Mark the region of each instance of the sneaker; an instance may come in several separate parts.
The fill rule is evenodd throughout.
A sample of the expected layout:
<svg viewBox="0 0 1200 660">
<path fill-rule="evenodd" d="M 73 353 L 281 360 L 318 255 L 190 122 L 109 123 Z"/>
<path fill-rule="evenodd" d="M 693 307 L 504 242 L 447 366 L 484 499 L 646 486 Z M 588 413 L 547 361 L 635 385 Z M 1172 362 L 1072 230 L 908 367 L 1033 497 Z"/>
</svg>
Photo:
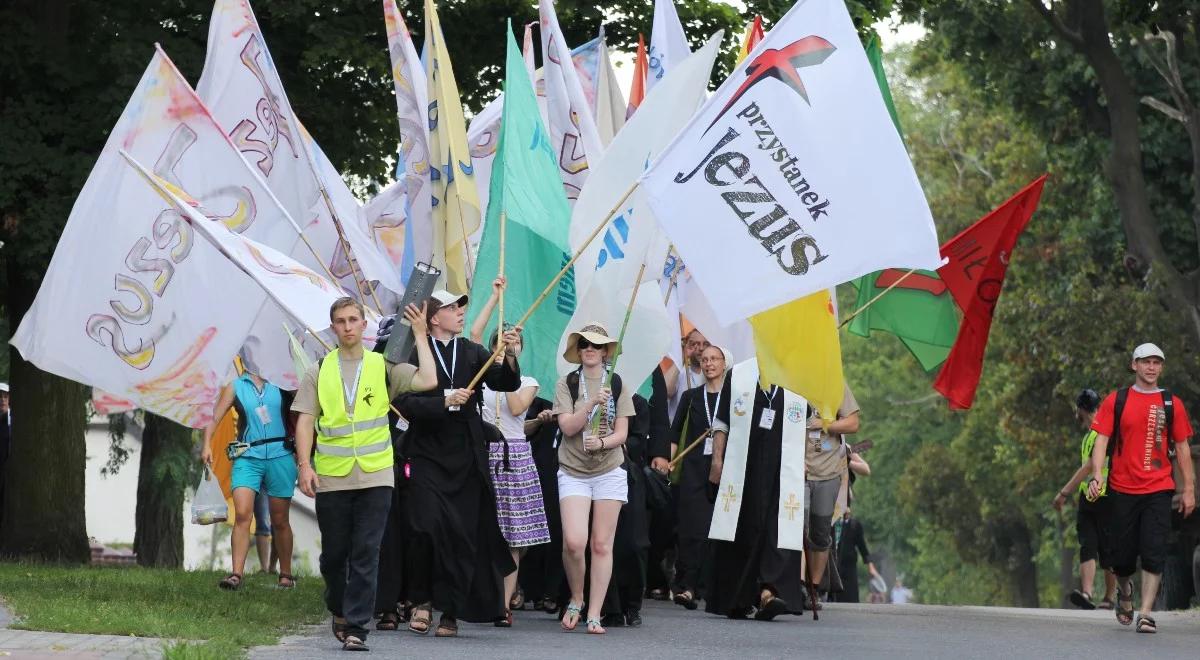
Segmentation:
<svg viewBox="0 0 1200 660">
<path fill-rule="evenodd" d="M 625 621 L 625 625 L 629 627 L 640 627 L 642 624 L 642 619 L 639 610 L 629 610 L 624 614 Z"/>
</svg>

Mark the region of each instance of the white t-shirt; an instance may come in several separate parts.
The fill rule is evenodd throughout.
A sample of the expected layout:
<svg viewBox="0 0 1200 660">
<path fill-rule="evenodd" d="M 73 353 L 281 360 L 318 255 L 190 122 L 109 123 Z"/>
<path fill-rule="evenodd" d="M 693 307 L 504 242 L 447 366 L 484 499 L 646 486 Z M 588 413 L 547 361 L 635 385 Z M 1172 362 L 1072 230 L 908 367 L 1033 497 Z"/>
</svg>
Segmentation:
<svg viewBox="0 0 1200 660">
<path fill-rule="evenodd" d="M 892 588 L 892 600 L 893 604 L 908 604 L 912 598 L 913 592 L 906 587 L 900 586 Z"/>
<path fill-rule="evenodd" d="M 482 395 L 484 406 L 482 413 L 483 420 L 492 424 L 496 424 L 496 415 L 495 411 L 498 402 L 501 420 L 498 426 L 504 438 L 509 439 L 524 439 L 524 415 L 514 417 L 509 410 L 506 393 L 495 392 L 485 385 L 482 391 Z M 535 378 L 522 376 L 518 391 L 531 387 L 538 388 L 539 384 Z"/>
</svg>

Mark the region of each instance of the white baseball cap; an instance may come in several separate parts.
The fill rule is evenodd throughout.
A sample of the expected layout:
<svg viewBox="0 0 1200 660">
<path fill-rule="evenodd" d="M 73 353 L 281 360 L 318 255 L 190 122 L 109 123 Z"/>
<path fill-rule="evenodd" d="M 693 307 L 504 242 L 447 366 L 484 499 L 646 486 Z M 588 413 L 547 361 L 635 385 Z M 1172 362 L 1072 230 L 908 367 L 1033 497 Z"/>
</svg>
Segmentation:
<svg viewBox="0 0 1200 660">
<path fill-rule="evenodd" d="M 9 390 L 9 386 L 7 383 L 1 382 L 0 382 L 0 392 L 4 392 L 7 393 L 11 390 Z"/>
<path fill-rule="evenodd" d="M 446 306 L 452 304 L 457 304 L 461 307 L 467 305 L 468 301 L 468 297 L 466 294 L 458 295 L 453 294 L 445 290 L 437 290 L 432 293 L 431 297 L 438 301 L 439 305 Z"/>
<path fill-rule="evenodd" d="M 1152 343 L 1143 343 L 1135 348 L 1132 355 L 1133 360 L 1138 360 L 1152 357 L 1156 357 L 1165 360 L 1164 352 L 1156 345 Z"/>
</svg>

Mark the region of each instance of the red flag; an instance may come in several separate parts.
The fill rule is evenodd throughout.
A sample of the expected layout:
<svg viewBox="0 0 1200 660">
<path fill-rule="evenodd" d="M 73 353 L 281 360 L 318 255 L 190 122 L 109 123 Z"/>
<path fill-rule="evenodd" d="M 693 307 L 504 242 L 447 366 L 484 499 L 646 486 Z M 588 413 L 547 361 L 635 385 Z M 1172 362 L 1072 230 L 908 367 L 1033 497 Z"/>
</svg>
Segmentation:
<svg viewBox="0 0 1200 660">
<path fill-rule="evenodd" d="M 934 384 L 935 389 L 948 399 L 951 409 L 969 409 L 972 404 L 982 369 L 986 345 L 995 306 L 1002 289 L 1012 249 L 1037 207 L 1046 178 L 1045 174 L 1032 182 L 1014 196 L 942 246 L 941 252 L 950 262 L 937 270 L 964 314 L 955 343 Z"/>
<path fill-rule="evenodd" d="M 632 116 L 645 97 L 646 80 L 648 71 L 648 60 L 643 35 L 639 32 L 639 39 L 627 112 L 627 119 Z"/>
</svg>

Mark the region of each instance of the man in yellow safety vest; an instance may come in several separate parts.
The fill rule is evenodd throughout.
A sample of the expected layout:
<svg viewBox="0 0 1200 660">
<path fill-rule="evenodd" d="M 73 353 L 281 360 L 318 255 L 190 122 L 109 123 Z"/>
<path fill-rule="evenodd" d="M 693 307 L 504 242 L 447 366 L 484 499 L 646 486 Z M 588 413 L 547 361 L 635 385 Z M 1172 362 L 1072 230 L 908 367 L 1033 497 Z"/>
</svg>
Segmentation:
<svg viewBox="0 0 1200 660">
<path fill-rule="evenodd" d="M 388 415 L 391 400 L 402 392 L 431 390 L 437 384 L 436 366 L 428 343 L 425 310 L 411 305 L 404 311 L 416 338 L 418 365 L 387 363 L 382 354 L 363 350 L 362 340 L 367 324 L 362 306 L 350 297 L 335 300 L 329 313 L 339 345 L 306 373 L 291 408 L 299 414 L 296 431 L 296 455 L 300 490 L 314 499 L 322 541 L 320 569 L 326 585 L 325 604 L 333 616 L 333 631 L 346 650 L 366 650 L 367 625 L 373 617 L 380 547 L 394 488 L 393 457 Z"/>
</svg>

